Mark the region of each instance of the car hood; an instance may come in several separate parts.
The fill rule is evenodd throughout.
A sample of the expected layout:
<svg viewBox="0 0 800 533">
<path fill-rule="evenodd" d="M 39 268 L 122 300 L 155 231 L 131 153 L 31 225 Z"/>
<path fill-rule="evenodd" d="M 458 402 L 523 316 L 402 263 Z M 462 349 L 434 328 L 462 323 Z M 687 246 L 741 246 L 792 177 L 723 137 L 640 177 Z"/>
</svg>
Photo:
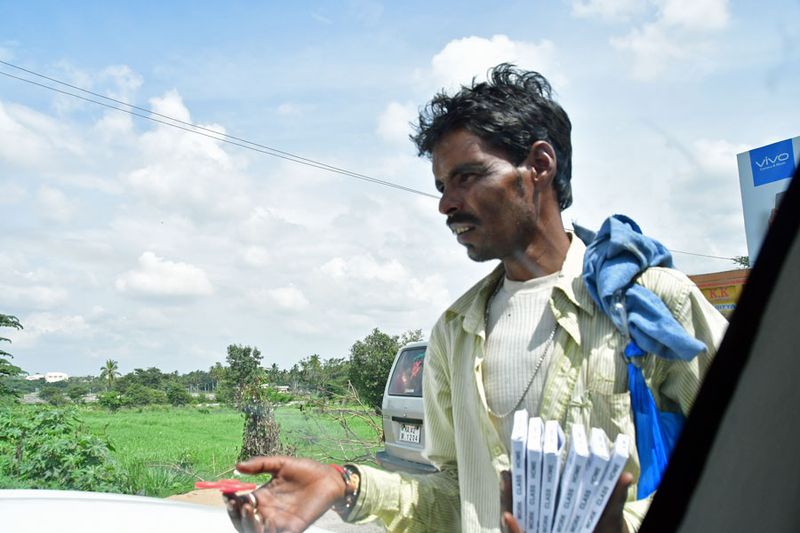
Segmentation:
<svg viewBox="0 0 800 533">
<path fill-rule="evenodd" d="M 177 533 L 182 532 L 203 533 L 235 532 L 224 508 L 220 507 L 215 508 L 155 498 L 114 494 L 73 491 L 43 490 L 0 490 L 0 512 L 3 533 L 26 533 L 40 531 L 95 533 L 117 532 L 122 533 Z M 327 532 L 313 526 L 306 531 L 317 533 Z"/>
</svg>

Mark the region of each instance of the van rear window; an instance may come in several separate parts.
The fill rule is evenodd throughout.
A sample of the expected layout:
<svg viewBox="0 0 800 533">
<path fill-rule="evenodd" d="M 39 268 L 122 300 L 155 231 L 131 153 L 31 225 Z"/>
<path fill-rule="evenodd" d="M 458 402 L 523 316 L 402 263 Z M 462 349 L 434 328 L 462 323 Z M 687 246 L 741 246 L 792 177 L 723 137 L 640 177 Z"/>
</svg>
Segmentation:
<svg viewBox="0 0 800 533">
<path fill-rule="evenodd" d="M 422 379 L 425 351 L 425 347 L 418 348 L 412 348 L 402 351 L 400 355 L 391 378 L 390 386 L 388 391 L 390 395 L 422 397 Z"/>
</svg>

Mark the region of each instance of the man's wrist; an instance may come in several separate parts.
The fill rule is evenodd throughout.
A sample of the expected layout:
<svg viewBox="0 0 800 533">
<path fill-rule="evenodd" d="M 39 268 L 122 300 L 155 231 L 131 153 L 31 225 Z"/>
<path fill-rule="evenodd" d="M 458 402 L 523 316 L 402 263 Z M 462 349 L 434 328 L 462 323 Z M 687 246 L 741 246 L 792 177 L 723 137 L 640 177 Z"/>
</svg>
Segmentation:
<svg viewBox="0 0 800 533">
<path fill-rule="evenodd" d="M 346 519 L 351 512 L 357 500 L 360 490 L 360 473 L 355 465 L 343 465 L 343 466 L 332 464 L 331 466 L 339 473 L 344 483 L 344 495 L 331 507 L 342 519 Z"/>
</svg>

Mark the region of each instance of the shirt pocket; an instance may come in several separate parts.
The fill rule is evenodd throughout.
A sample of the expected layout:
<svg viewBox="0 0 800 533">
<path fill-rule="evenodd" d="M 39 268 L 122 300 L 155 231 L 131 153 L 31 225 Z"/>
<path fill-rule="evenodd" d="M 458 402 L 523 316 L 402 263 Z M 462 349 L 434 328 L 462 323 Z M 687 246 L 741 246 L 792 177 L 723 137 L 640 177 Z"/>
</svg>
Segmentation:
<svg viewBox="0 0 800 533">
<path fill-rule="evenodd" d="M 609 332 L 597 340 L 589 349 L 582 369 L 587 391 L 591 394 L 606 396 L 620 395 L 628 391 L 627 364 L 622 355 L 623 343 L 621 336 L 613 332 Z"/>
<path fill-rule="evenodd" d="M 635 435 L 632 416 L 630 395 L 628 392 L 611 394 L 605 394 L 588 391 L 588 412 L 584 417 L 588 422 L 588 427 L 597 427 L 604 430 L 609 439 L 614 440 L 619 433 L 630 435 Z"/>
</svg>

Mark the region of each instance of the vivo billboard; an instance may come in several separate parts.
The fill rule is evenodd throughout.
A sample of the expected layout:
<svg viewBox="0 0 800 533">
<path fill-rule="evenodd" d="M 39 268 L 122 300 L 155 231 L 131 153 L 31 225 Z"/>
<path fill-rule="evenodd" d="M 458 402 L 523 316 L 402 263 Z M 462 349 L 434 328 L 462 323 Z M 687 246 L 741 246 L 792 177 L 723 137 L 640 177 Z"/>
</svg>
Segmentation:
<svg viewBox="0 0 800 533">
<path fill-rule="evenodd" d="M 800 137 L 794 137 L 742 153 L 737 155 L 740 185 L 748 250 L 751 264 L 755 261 L 764 236 L 767 230 L 773 213 L 782 194 L 786 190 L 798 164 L 800 156 Z"/>
</svg>

